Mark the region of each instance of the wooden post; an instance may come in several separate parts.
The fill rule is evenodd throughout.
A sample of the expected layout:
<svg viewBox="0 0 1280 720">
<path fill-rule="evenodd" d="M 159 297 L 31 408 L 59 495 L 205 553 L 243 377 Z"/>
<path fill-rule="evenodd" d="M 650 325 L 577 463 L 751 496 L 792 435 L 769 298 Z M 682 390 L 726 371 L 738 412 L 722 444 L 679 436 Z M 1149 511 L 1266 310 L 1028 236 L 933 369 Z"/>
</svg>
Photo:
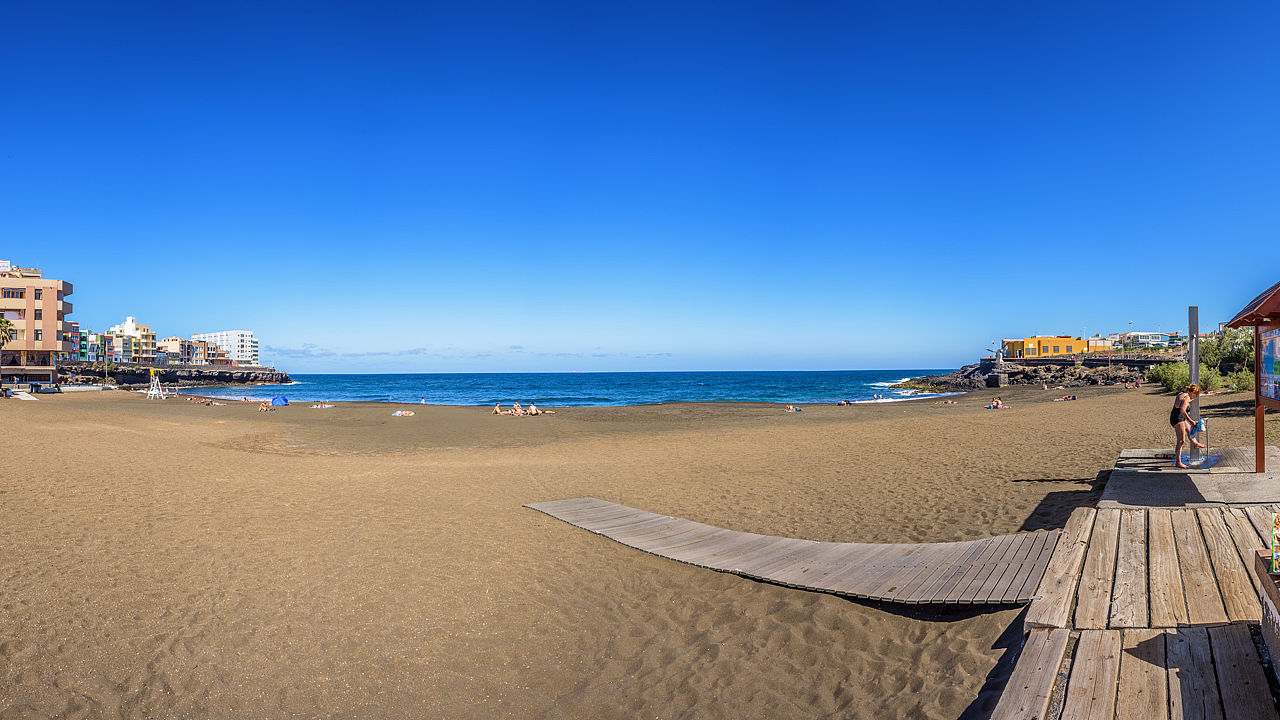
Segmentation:
<svg viewBox="0 0 1280 720">
<path fill-rule="evenodd" d="M 1256 473 L 1266 472 L 1265 451 L 1265 431 L 1264 420 L 1265 410 L 1262 402 L 1261 369 L 1262 360 L 1261 343 L 1261 336 L 1262 330 L 1260 325 L 1254 325 L 1255 398 L 1255 433 Z"/>
</svg>

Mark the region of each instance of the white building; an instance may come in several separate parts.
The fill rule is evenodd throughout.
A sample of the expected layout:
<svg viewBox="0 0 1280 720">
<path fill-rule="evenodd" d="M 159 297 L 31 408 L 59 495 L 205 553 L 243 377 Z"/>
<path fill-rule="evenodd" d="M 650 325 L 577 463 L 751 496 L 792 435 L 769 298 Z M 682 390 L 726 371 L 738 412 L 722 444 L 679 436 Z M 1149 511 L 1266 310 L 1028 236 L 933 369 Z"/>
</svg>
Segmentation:
<svg viewBox="0 0 1280 720">
<path fill-rule="evenodd" d="M 193 333 L 191 339 L 195 341 L 204 341 L 222 348 L 234 362 L 240 365 L 248 365 L 255 366 L 259 365 L 259 344 L 252 331 L 233 330 L 204 333 Z"/>
</svg>

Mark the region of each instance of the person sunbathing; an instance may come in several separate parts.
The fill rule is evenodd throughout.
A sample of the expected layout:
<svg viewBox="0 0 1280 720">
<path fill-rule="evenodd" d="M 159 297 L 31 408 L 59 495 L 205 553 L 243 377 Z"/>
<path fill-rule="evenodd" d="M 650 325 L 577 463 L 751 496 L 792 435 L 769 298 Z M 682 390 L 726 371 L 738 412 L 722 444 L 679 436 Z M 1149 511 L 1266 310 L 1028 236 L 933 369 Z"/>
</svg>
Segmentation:
<svg viewBox="0 0 1280 720">
<path fill-rule="evenodd" d="M 531 402 L 528 409 L 528 415 L 533 416 L 539 415 L 542 412 L 537 409 L 535 404 Z"/>
</svg>

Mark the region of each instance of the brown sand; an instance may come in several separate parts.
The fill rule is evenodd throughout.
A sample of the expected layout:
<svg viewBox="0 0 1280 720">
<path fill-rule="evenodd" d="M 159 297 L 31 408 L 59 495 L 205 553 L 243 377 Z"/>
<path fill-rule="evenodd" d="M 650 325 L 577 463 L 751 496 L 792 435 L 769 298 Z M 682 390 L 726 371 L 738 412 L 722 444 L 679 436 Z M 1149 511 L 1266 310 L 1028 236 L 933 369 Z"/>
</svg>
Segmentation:
<svg viewBox="0 0 1280 720">
<path fill-rule="evenodd" d="M 989 393 L 961 396 L 955 406 L 926 401 L 849 407 L 811 406 L 794 415 L 772 405 L 710 404 L 564 410 L 542 418 L 496 417 L 487 408 L 415 407 L 416 417 L 394 418 L 390 404 L 349 404 L 325 411 L 298 405 L 262 415 L 255 405 L 202 406 L 123 393 L 79 393 L 0 403 L 5 443 L 0 490 L 0 718 L 59 717 L 886 718 L 983 716 L 1008 670 L 1017 609 L 944 614 L 867 604 L 764 584 L 651 557 L 521 507 L 522 503 L 589 495 L 738 530 L 839 541 L 949 541 L 1061 525 L 1073 507 L 1093 502 L 1120 448 L 1169 446 L 1168 397 L 1149 390 L 1084 389 L 1076 402 L 1055 403 L 1039 388 L 1001 391 L 1011 410 L 982 411 Z M 1215 444 L 1247 444 L 1252 438 L 1246 394 L 1206 399 Z"/>
</svg>

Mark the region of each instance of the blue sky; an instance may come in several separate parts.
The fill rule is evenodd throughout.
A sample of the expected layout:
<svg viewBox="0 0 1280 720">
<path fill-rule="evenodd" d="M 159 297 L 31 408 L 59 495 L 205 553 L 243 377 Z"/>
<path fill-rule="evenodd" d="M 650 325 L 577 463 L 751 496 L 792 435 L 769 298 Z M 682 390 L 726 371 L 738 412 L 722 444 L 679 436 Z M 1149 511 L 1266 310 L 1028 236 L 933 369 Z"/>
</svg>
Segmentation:
<svg viewBox="0 0 1280 720">
<path fill-rule="evenodd" d="M 1187 304 L 1199 304 L 1204 325 L 1224 319 L 1278 278 L 1280 46 L 1274 39 L 1280 8 L 1272 3 L 571 3 L 67 3 L 8 3 L 0 23 L 0 90 L 0 257 L 75 283 L 73 320 L 97 330 L 135 315 L 164 335 L 246 327 L 259 335 L 265 359 L 293 372 L 951 368 L 972 360 L 1000 336 L 1185 328 Z"/>
</svg>

